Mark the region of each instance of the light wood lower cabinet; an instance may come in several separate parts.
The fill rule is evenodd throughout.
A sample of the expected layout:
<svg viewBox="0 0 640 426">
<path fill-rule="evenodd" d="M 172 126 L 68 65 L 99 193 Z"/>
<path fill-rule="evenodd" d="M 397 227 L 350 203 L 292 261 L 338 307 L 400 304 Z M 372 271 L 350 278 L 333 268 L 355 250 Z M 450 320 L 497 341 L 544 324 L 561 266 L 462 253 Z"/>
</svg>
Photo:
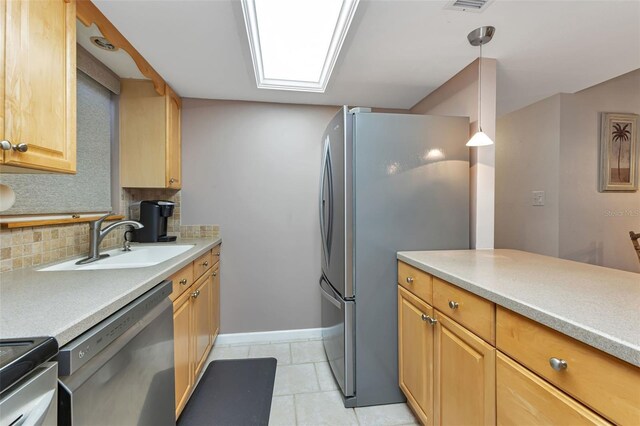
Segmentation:
<svg viewBox="0 0 640 426">
<path fill-rule="evenodd" d="M 220 324 L 220 263 L 210 264 L 209 269 L 201 273 L 195 266 L 201 266 L 203 260 L 199 258 L 173 275 L 172 279 L 183 278 L 189 283 L 192 276 L 195 281 L 189 285 L 174 285 L 174 291 L 170 297 L 173 301 L 174 324 L 175 396 L 175 411 L 177 419 L 193 392 L 196 380 L 206 365 L 207 359 L 219 330 Z M 211 258 L 211 251 L 206 254 Z M 213 250 L 219 251 L 219 247 Z"/>
<path fill-rule="evenodd" d="M 399 386 L 407 397 L 408 403 L 423 424 L 448 425 L 604 425 L 609 424 L 640 425 L 640 368 L 634 366 L 532 320 L 515 313 L 402 262 L 398 262 Z M 435 328 L 427 326 L 435 317 Z M 429 283 L 433 283 L 433 292 L 429 291 Z"/>
<path fill-rule="evenodd" d="M 194 335 L 195 345 L 195 377 L 199 375 L 203 367 L 213 343 L 211 338 L 213 331 L 213 308 L 212 304 L 213 282 L 213 274 L 209 272 L 194 285 L 195 289 L 192 294 L 193 302 Z"/>
<path fill-rule="evenodd" d="M 428 322 L 428 318 L 433 318 L 433 308 L 416 297 L 398 285 L 399 357 L 399 385 L 406 396 L 410 405 L 423 424 L 433 424 L 433 381 L 434 327 Z"/>
<path fill-rule="evenodd" d="M 503 426 L 530 425 L 611 425 L 607 421 L 525 368 L 501 353 L 497 352 L 496 376 L 497 400 L 497 424 Z"/>
<path fill-rule="evenodd" d="M 498 349 L 569 395 L 618 424 L 640 425 L 640 368 L 631 365 L 601 351 L 506 309 L 498 306 L 496 329 Z M 564 368 L 552 368 L 551 360 L 564 362 Z"/>
<path fill-rule="evenodd" d="M 495 349 L 470 331 L 436 310 L 435 353 L 435 423 L 439 425 L 488 425 L 495 424 Z"/>
<path fill-rule="evenodd" d="M 192 319 L 192 298 L 190 292 L 186 292 L 173 303 L 174 335 L 174 355 L 175 377 L 175 397 L 176 419 L 184 407 L 192 391 L 194 379 L 192 356 Z"/>
<path fill-rule="evenodd" d="M 211 295 L 211 304 L 213 309 L 212 318 L 213 321 L 211 329 L 212 330 L 211 341 L 212 346 L 218 334 L 220 329 L 220 313 L 221 315 L 220 306 L 220 273 L 219 262 L 214 266 L 213 277 L 213 283 Z"/>
</svg>

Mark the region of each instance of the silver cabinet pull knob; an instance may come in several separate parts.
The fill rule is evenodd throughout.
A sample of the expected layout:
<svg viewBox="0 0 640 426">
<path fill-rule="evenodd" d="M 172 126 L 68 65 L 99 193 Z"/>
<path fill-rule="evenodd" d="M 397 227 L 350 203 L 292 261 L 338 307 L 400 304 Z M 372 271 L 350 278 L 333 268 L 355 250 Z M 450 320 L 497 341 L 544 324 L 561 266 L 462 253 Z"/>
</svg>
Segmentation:
<svg viewBox="0 0 640 426">
<path fill-rule="evenodd" d="M 220 256 L 220 252 L 218 252 L 216 253 L 214 254 L 219 257 Z"/>
<path fill-rule="evenodd" d="M 431 325 L 433 325 L 437 323 L 437 320 L 425 314 L 422 314 L 421 317 L 423 321 L 427 322 Z"/>
<path fill-rule="evenodd" d="M 170 178 L 169 181 L 170 184 L 175 183 L 176 180 L 174 178 Z"/>
<path fill-rule="evenodd" d="M 207 262 L 209 261 L 205 261 L 201 264 L 205 267 L 207 267 L 209 263 Z"/>
<path fill-rule="evenodd" d="M 565 370 L 569 367 L 568 366 L 567 362 L 563 359 L 553 357 L 549 359 L 549 363 L 551 367 L 552 368 L 556 371 L 561 371 Z"/>
<path fill-rule="evenodd" d="M 414 282 L 414 278 L 412 277 L 407 277 L 406 280 L 407 283 L 412 284 Z"/>
<path fill-rule="evenodd" d="M 192 297 L 195 298 L 197 298 L 200 294 L 200 290 L 196 290 L 196 291 L 192 293 Z"/>
<path fill-rule="evenodd" d="M 217 277 L 217 272 L 214 271 L 212 275 L 215 277 L 216 275 Z"/>
<path fill-rule="evenodd" d="M 5 150 L 13 150 L 19 152 L 27 152 L 28 150 L 28 145 L 24 143 L 20 143 L 16 145 L 12 144 L 7 140 L 4 140 L 0 141 L 0 149 Z"/>
<path fill-rule="evenodd" d="M 187 283 L 187 279 L 185 278 L 181 279 L 179 282 L 179 284 L 184 285 L 188 284 Z"/>
<path fill-rule="evenodd" d="M 459 305 L 458 303 L 452 300 L 448 302 L 449 307 L 453 310 L 454 310 L 458 309 Z"/>
</svg>

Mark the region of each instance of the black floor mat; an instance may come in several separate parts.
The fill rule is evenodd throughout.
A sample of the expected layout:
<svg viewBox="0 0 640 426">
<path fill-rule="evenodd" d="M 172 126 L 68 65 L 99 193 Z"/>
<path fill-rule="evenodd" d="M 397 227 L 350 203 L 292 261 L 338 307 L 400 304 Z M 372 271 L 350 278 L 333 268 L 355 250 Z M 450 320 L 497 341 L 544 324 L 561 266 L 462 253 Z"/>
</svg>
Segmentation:
<svg viewBox="0 0 640 426">
<path fill-rule="evenodd" d="M 277 363 L 276 358 L 255 358 L 253 359 L 225 360 L 212 361 L 208 366 L 198 385 L 178 420 L 177 426 L 205 426 L 209 425 L 222 426 L 268 425 Z"/>
</svg>

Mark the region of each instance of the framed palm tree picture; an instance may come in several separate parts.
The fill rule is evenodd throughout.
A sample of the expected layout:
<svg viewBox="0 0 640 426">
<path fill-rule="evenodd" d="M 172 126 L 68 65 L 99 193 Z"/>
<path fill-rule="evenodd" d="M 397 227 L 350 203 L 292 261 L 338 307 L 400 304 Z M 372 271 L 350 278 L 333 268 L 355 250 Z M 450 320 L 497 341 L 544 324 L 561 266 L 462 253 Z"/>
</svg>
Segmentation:
<svg viewBox="0 0 640 426">
<path fill-rule="evenodd" d="M 602 113 L 601 138 L 600 191 L 638 191 L 638 177 L 637 173 L 638 163 L 638 115 L 622 113 Z"/>
</svg>

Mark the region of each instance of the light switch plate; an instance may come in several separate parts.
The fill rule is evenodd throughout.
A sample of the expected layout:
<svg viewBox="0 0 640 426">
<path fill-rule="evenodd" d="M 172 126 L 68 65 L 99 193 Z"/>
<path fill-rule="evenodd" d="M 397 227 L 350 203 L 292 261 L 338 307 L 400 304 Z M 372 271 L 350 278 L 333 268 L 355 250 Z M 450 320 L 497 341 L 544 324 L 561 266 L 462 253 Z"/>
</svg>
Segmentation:
<svg viewBox="0 0 640 426">
<path fill-rule="evenodd" d="M 543 191 L 532 191 L 533 199 L 533 206 L 544 206 L 545 204 L 545 192 Z"/>
</svg>

